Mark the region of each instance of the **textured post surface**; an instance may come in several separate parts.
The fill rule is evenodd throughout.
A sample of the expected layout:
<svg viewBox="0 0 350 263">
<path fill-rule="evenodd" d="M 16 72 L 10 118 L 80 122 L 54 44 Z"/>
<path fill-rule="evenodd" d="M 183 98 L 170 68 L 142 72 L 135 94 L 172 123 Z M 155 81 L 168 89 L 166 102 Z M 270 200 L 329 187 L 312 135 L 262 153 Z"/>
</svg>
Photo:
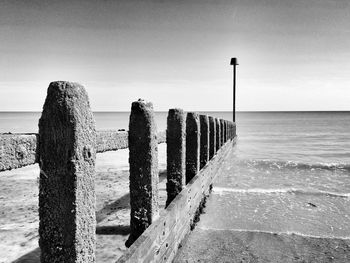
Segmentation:
<svg viewBox="0 0 350 263">
<path fill-rule="evenodd" d="M 185 175 L 186 171 L 186 160 L 185 156 L 186 152 L 186 120 L 185 113 L 180 109 L 170 109 L 168 113 L 167 122 L 166 140 L 167 144 L 167 186 L 166 184 L 167 192 L 167 197 L 166 206 L 168 206 L 173 199 L 182 191 L 183 187 L 186 183 L 186 179 Z"/>
<path fill-rule="evenodd" d="M 206 115 L 200 115 L 200 169 L 201 169 L 205 166 L 209 159 L 209 123 L 208 116 Z"/>
<path fill-rule="evenodd" d="M 228 122 L 228 139 L 230 139 L 231 141 L 232 137 L 232 123 L 230 122 Z"/>
<path fill-rule="evenodd" d="M 220 141 L 221 147 L 224 143 L 224 120 L 222 119 L 220 119 L 220 135 L 221 139 L 220 137 Z"/>
<path fill-rule="evenodd" d="M 234 127 L 234 123 L 231 122 L 230 128 L 231 134 L 231 139 L 235 138 L 234 137 L 234 129 L 233 131 Z"/>
<path fill-rule="evenodd" d="M 211 116 L 209 116 L 209 143 L 210 147 L 209 148 L 209 157 L 210 159 L 215 155 L 216 151 L 216 126 L 215 119 Z"/>
<path fill-rule="evenodd" d="M 95 190 L 94 181 L 96 149 L 96 132 L 93 117 L 90 108 L 87 94 L 80 84 L 59 81 L 51 83 L 48 89 L 47 95 L 39 125 L 39 155 L 40 175 L 39 198 L 39 244 L 41 251 L 41 262 L 95 262 Z"/>
<path fill-rule="evenodd" d="M 14 169 L 30 165 L 39 162 L 37 157 L 39 137 L 39 134 L 0 134 L 0 172 L 2 171 Z M 97 131 L 97 147 L 96 152 L 98 153 L 128 148 L 128 132 L 124 131 L 110 130 Z M 166 131 L 161 131 L 157 133 L 158 144 L 166 142 Z"/>
<path fill-rule="evenodd" d="M 0 171 L 14 169 L 32 164 L 37 161 L 37 153 L 38 134 L 0 134 Z"/>
<path fill-rule="evenodd" d="M 198 114 L 192 112 L 188 112 L 186 120 L 186 184 L 197 174 L 199 170 L 200 138 L 200 131 L 199 118 Z"/>
<path fill-rule="evenodd" d="M 227 139 L 230 140 L 231 138 L 231 122 L 229 121 L 227 121 Z"/>
<path fill-rule="evenodd" d="M 230 140 L 230 121 L 227 121 L 227 140 Z"/>
<path fill-rule="evenodd" d="M 226 141 L 230 140 L 229 139 L 229 123 L 230 125 L 229 121 L 226 121 Z"/>
<path fill-rule="evenodd" d="M 235 138 L 234 137 L 234 123 L 231 123 L 231 139 Z"/>
<path fill-rule="evenodd" d="M 218 151 L 220 149 L 221 145 L 221 131 L 220 120 L 217 118 L 215 118 L 216 132 L 216 151 Z"/>
<path fill-rule="evenodd" d="M 129 137 L 128 135 L 129 145 L 130 189 L 130 199 L 131 213 L 130 224 L 131 232 L 128 240 L 125 246 L 130 246 L 158 216 L 159 212 L 158 201 L 158 159 L 157 136 L 157 131 L 154 118 L 153 105 L 144 101 L 140 100 L 132 103 L 129 126 Z"/>
<path fill-rule="evenodd" d="M 224 120 L 224 142 L 227 142 L 227 132 L 228 128 L 227 125 L 228 127 L 227 123 L 228 124 L 226 120 Z"/>
</svg>

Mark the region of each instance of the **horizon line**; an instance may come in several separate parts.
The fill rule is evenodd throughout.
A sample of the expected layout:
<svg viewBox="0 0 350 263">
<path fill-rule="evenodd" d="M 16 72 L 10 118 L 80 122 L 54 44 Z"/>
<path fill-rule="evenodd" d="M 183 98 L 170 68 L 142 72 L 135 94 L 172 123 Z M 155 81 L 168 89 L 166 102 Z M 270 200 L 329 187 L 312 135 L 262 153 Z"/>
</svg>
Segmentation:
<svg viewBox="0 0 350 263">
<path fill-rule="evenodd" d="M 350 112 L 350 108 L 349 110 L 252 110 L 236 111 L 236 113 L 253 113 L 257 112 L 262 113 L 286 113 L 291 112 L 289 113 L 298 112 L 316 112 L 314 113 L 321 112 Z M 0 109 L 0 113 L 39 113 L 43 111 L 34 111 L 28 110 L 30 111 L 25 110 L 5 111 L 1 111 Z M 184 111 L 187 112 L 223 112 L 232 113 L 232 110 L 201 110 L 197 111 Z M 131 111 L 124 110 L 120 111 L 113 110 L 115 111 L 91 111 L 94 113 L 107 113 L 124 112 L 126 113 Z M 153 111 L 156 112 L 168 112 L 167 110 L 161 111 L 163 110 L 159 111 Z"/>
</svg>

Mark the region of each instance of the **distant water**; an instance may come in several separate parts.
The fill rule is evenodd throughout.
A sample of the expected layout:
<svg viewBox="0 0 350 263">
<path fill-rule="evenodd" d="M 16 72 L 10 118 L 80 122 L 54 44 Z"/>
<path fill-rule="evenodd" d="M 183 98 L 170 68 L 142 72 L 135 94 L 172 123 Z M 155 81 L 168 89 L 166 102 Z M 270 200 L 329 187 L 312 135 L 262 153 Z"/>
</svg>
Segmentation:
<svg viewBox="0 0 350 263">
<path fill-rule="evenodd" d="M 0 112 L 0 133 L 10 132 L 13 133 L 38 133 L 38 122 L 42 112 Z M 128 127 L 130 112 L 95 112 L 94 114 L 96 125 L 97 130 L 109 130 L 128 129 Z M 167 112 L 156 112 L 155 117 L 157 125 L 158 130 L 166 130 L 166 124 Z M 209 114 L 213 116 L 227 119 L 232 120 L 232 112 L 204 112 L 204 114 Z"/>
<path fill-rule="evenodd" d="M 224 220 L 213 220 L 210 224 L 219 229 L 239 229 L 255 231 L 292 232 L 313 236 L 350 238 L 350 112 L 245 112 L 237 114 L 237 125 L 238 141 L 229 166 L 225 175 L 217 179 L 214 189 L 213 201 L 221 204 L 214 213 L 222 213 Z M 0 132 L 37 132 L 40 113 L 0 113 Z M 95 114 L 97 130 L 114 129 L 128 129 L 129 112 L 99 112 Z M 159 130 L 165 130 L 167 112 L 156 112 L 156 120 Z M 231 120 L 233 114 L 229 112 L 204 112 L 213 116 Z M 276 215 L 282 213 L 284 220 L 276 221 Z"/>
<path fill-rule="evenodd" d="M 271 169 L 271 172 L 283 169 L 288 170 L 303 170 L 332 172 L 349 171 L 350 157 L 350 112 L 238 112 L 237 117 L 237 132 L 239 137 L 237 151 L 237 158 L 241 164 L 248 165 L 252 168 Z M 0 112 L 0 133 L 8 132 L 17 133 L 38 133 L 38 122 L 41 112 Z M 128 129 L 129 112 L 94 112 L 97 130 L 107 130 Z M 156 112 L 155 117 L 158 130 L 166 130 L 167 112 Z M 201 112 L 212 116 L 232 120 L 232 112 Z"/>
</svg>

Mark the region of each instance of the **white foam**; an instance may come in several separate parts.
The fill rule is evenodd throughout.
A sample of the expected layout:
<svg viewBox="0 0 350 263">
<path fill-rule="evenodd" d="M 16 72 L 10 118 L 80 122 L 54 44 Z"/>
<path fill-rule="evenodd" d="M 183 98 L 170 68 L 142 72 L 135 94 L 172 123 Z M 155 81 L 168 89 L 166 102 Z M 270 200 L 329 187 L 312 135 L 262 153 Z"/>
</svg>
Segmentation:
<svg viewBox="0 0 350 263">
<path fill-rule="evenodd" d="M 222 195 L 228 193 L 238 193 L 247 194 L 251 193 L 256 194 L 283 194 L 288 193 L 292 194 L 319 195 L 325 195 L 335 197 L 349 198 L 350 197 L 350 193 L 338 193 L 325 191 L 317 190 L 306 190 L 291 188 L 284 188 L 268 189 L 258 188 L 240 189 L 234 188 L 218 187 L 214 187 L 213 190 L 214 193 Z"/>
<path fill-rule="evenodd" d="M 214 187 L 213 190 L 214 193 L 223 194 L 226 192 L 237 193 L 259 193 L 263 194 L 282 193 L 286 193 L 290 192 L 295 191 L 297 190 L 292 188 L 272 189 L 255 188 L 243 189 L 230 188 L 220 187 Z"/>
</svg>

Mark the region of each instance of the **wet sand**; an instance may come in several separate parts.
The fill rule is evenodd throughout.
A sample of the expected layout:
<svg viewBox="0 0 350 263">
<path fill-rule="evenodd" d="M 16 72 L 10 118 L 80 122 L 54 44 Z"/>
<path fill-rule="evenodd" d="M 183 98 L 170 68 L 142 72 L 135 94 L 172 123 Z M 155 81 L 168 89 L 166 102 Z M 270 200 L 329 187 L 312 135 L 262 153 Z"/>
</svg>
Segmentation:
<svg viewBox="0 0 350 263">
<path fill-rule="evenodd" d="M 38 181 L 39 169 L 37 165 L 31 166 L 11 171 L 4 172 L 0 174 L 0 209 L 1 213 L 0 222 L 0 262 L 39 262 L 38 233 Z M 96 256 L 97 262 L 112 262 L 118 259 L 126 249 L 124 244 L 128 237 L 129 233 L 130 208 L 129 203 L 129 180 L 128 149 L 112 152 L 108 152 L 97 155 L 96 174 L 96 212 L 97 224 L 96 231 L 97 235 L 96 250 Z M 165 144 L 159 145 L 160 197 L 160 206 L 164 208 L 166 196 L 166 181 L 165 162 L 166 148 Z"/>
<path fill-rule="evenodd" d="M 334 196 L 322 193 L 306 192 L 263 191 L 264 189 L 249 188 L 250 185 L 254 185 L 254 178 L 250 178 L 253 182 L 244 189 L 235 188 L 227 182 L 235 182 L 235 176 L 240 176 L 236 169 L 240 167 L 234 164 L 234 155 L 229 155 L 222 167 L 223 173 L 218 175 L 213 185 L 213 191 L 207 200 L 205 209 L 196 227 L 182 243 L 174 262 L 267 262 L 281 263 L 288 262 L 311 262 L 316 263 L 325 262 L 350 262 L 350 222 L 349 218 L 350 212 L 350 199 L 346 196 Z M 261 180 L 261 174 L 257 174 L 256 180 Z M 264 183 L 267 187 L 271 187 L 268 183 Z"/>
<path fill-rule="evenodd" d="M 277 234 L 264 232 L 242 231 L 218 230 L 205 230 L 198 228 L 192 232 L 188 238 L 183 244 L 174 262 L 178 263 L 203 262 L 248 262 L 255 263 L 259 262 L 263 263 L 268 262 L 303 262 L 326 263 L 331 262 L 346 263 L 350 262 L 350 240 L 338 239 L 305 237 L 293 234 Z"/>
</svg>

